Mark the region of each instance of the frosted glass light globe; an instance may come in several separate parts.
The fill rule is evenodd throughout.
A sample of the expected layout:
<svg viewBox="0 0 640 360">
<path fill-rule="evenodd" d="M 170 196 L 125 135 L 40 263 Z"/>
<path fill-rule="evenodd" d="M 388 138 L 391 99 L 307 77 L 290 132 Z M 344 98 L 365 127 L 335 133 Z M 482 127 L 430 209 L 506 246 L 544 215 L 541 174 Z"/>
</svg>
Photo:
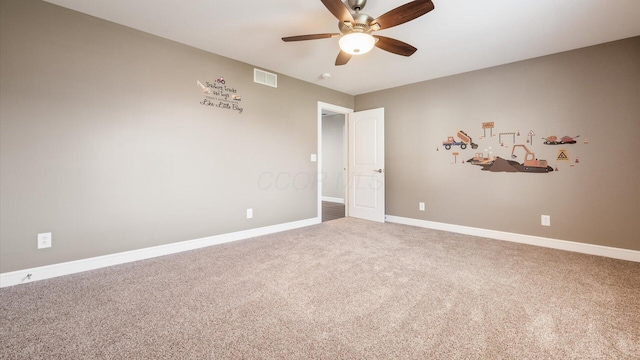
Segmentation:
<svg viewBox="0 0 640 360">
<path fill-rule="evenodd" d="M 342 36 L 339 41 L 339 45 L 342 51 L 352 55 L 357 55 L 364 54 L 370 51 L 374 46 L 376 41 L 374 37 L 369 34 L 355 32 L 348 34 Z"/>
</svg>

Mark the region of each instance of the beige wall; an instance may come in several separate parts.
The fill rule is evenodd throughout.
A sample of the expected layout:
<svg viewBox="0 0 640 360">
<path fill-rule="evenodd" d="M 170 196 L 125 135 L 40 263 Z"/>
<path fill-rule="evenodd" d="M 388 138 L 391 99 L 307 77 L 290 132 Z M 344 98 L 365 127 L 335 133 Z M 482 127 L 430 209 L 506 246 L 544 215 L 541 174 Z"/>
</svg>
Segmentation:
<svg viewBox="0 0 640 360">
<path fill-rule="evenodd" d="M 340 114 L 324 116 L 322 120 L 322 168 L 323 186 L 322 193 L 323 197 L 330 197 L 340 199 L 344 199 L 345 187 L 344 163 L 346 150 L 344 140 L 345 115 Z"/>
<path fill-rule="evenodd" d="M 356 111 L 384 106 L 386 117 L 387 214 L 411 218 L 630 249 L 640 250 L 640 163 L 640 37 L 606 44 L 387 90 L 356 96 Z M 473 157 L 474 150 L 443 150 L 442 141 L 460 129 L 465 130 L 480 146 L 481 151 L 491 146 L 494 154 L 510 160 L 511 148 L 500 147 L 498 137 L 481 139 L 481 122 L 495 121 L 495 133 L 521 131 L 515 142 L 526 144 L 525 134 L 534 129 L 536 135 L 530 148 L 541 159 L 548 159 L 555 168 L 558 147 L 542 145 L 542 136 L 580 135 L 578 144 L 566 146 L 572 161 L 579 157 L 579 164 L 558 163 L 560 171 L 547 174 L 482 172 L 478 166 L 458 163 Z M 540 214 L 551 215 L 551 227 L 540 226 Z M 461 152 L 457 165 L 452 165 L 452 151 Z M 426 212 L 418 211 L 418 201 L 426 202 Z M 522 163 L 524 153 L 517 158 Z"/>
<path fill-rule="evenodd" d="M 6 272 L 305 219 L 317 217 L 316 165 L 309 156 L 317 151 L 317 101 L 353 108 L 354 97 L 280 75 L 277 89 L 254 83 L 252 66 L 39 1 L 1 0 L 0 19 L 0 147 L 0 272 Z M 242 95 L 242 113 L 200 105 L 204 97 L 195 80 L 212 81 L 220 75 Z M 36 251 L 36 234 L 42 232 L 53 232 L 53 248 Z M 254 219 L 246 220 L 246 208 L 254 208 Z"/>
<path fill-rule="evenodd" d="M 0 0 L 0 273 L 317 217 L 316 163 L 309 162 L 309 154 L 317 152 L 317 100 L 359 110 L 384 106 L 386 116 L 387 214 L 412 218 L 640 250 L 638 139 L 640 135 L 640 37 L 354 97 L 280 75 L 277 89 L 252 83 L 254 67 L 36 0 Z M 479 139 L 481 122 L 495 121 L 497 132 L 520 131 L 522 136 L 532 128 L 537 134 L 531 149 L 542 159 L 555 159 L 557 148 L 541 145 L 543 135 L 580 135 L 590 141 L 568 147 L 571 156 L 581 159 L 573 168 L 561 163 L 559 172 L 548 174 L 487 173 L 472 165 L 451 164 L 452 156 L 440 144 L 458 129 L 466 130 L 483 149 L 491 146 L 496 156 L 509 157 L 509 149 L 499 147 L 496 139 Z M 243 113 L 201 106 L 202 95 L 195 81 L 210 81 L 221 75 L 242 94 Z M 53 248 L 36 251 L 36 233 L 53 231 Z M 551 215 L 552 227 L 540 227 L 540 214 Z M 254 208 L 254 220 L 245 219 L 246 208 Z M 427 203 L 427 212 L 418 211 L 419 200 Z M 458 160 L 473 156 L 468 148 Z"/>
</svg>

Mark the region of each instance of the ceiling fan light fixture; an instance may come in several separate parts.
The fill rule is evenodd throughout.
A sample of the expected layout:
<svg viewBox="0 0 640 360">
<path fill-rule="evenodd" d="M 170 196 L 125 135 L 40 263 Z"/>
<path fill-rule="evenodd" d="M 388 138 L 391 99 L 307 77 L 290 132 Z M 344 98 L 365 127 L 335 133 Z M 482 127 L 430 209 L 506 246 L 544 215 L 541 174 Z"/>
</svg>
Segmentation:
<svg viewBox="0 0 640 360">
<path fill-rule="evenodd" d="M 376 40 L 373 36 L 367 33 L 359 32 L 351 32 L 353 33 L 346 34 L 341 37 L 339 41 L 339 45 L 342 51 L 352 55 L 357 55 L 364 54 L 368 52 L 375 46 Z"/>
</svg>

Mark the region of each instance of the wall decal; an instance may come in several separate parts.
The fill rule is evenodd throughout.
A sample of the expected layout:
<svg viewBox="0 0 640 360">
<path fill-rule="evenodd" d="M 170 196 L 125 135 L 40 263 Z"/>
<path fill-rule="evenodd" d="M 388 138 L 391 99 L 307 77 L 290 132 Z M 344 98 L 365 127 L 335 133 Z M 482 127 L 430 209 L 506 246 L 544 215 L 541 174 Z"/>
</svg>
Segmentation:
<svg viewBox="0 0 640 360">
<path fill-rule="evenodd" d="M 562 161 L 571 168 L 580 163 L 580 159 L 574 154 L 575 158 L 570 157 L 566 147 L 562 147 L 557 154 L 553 168 L 546 159 L 554 160 L 552 150 L 548 148 L 542 151 L 542 159 L 536 157 L 536 153 L 532 152 L 533 138 L 537 135 L 533 129 L 522 133 L 526 138 L 527 146 L 522 142 L 526 141 L 515 138 L 520 136 L 520 130 L 509 132 L 498 132 L 494 135 L 495 123 L 491 122 L 486 122 L 481 124 L 485 134 L 479 136 L 479 144 L 492 144 L 495 149 L 488 145 L 483 152 L 476 151 L 473 157 L 461 159 L 461 165 L 466 163 L 479 166 L 483 171 L 496 172 L 550 173 L 559 171 Z M 474 150 L 479 147 L 466 132 L 460 130 L 452 136 L 448 136 L 446 141 L 441 142 L 445 150 L 451 150 L 453 146 L 459 146 L 461 150 L 465 150 L 470 145 Z M 573 137 L 569 136 L 564 136 L 560 138 L 556 136 L 542 138 L 546 145 L 576 144 L 578 135 Z M 462 155 L 462 151 L 455 151 L 450 154 L 454 157 L 450 164 L 457 164 L 457 157 Z M 498 146 L 490 140 L 493 135 L 497 137 Z M 511 157 L 505 156 L 510 152 Z M 435 151 L 439 151 L 438 145 Z"/>
<path fill-rule="evenodd" d="M 532 141 L 534 135 L 535 137 L 535 132 L 532 130 L 531 129 L 527 135 L 527 143 L 533 144 Z"/>
<path fill-rule="evenodd" d="M 558 137 L 554 135 L 555 136 L 550 136 L 542 139 L 546 140 L 544 142 L 545 145 L 553 145 L 570 144 L 574 144 L 578 141 L 574 140 L 580 136 L 580 135 L 573 137 L 567 136 L 563 136 L 558 142 Z"/>
<path fill-rule="evenodd" d="M 580 159 L 576 154 L 575 161 L 571 162 L 571 157 L 567 149 L 563 148 L 564 149 L 559 149 L 556 158 L 556 171 L 558 171 L 558 162 L 564 162 L 564 164 L 570 163 L 569 164 L 570 167 L 575 167 L 575 165 L 580 163 Z"/>
<path fill-rule="evenodd" d="M 460 154 L 457 152 L 453 152 L 452 154 L 454 157 L 454 164 L 457 163 L 457 156 Z"/>
<path fill-rule="evenodd" d="M 548 172 L 554 170 L 548 164 L 546 160 L 538 159 L 535 157 L 535 153 L 531 152 L 523 143 L 518 145 L 514 145 L 512 151 L 512 158 L 516 159 L 516 149 L 521 148 L 526 152 L 523 164 L 524 169 L 521 171 L 528 172 Z"/>
<path fill-rule="evenodd" d="M 506 136 L 511 135 L 513 139 L 513 143 L 515 144 L 515 132 L 507 132 L 505 133 L 499 133 L 499 141 L 502 147 L 503 145 L 504 147 L 504 142 L 502 140 L 502 136 Z"/>
<path fill-rule="evenodd" d="M 204 85 L 199 81 L 197 81 L 197 85 L 202 88 L 203 92 L 203 93 L 207 94 L 211 94 L 211 89 L 210 89 Z"/>
<path fill-rule="evenodd" d="M 461 149 L 466 149 L 469 144 L 473 149 L 477 149 L 478 145 L 472 142 L 472 138 L 468 136 L 466 132 L 459 130 L 457 133 L 457 138 L 461 141 L 457 141 L 453 136 L 449 136 L 446 141 L 442 143 L 446 150 L 450 150 L 452 146 L 460 146 Z"/>
<path fill-rule="evenodd" d="M 215 107 L 235 111 L 242 115 L 243 109 L 239 104 L 242 100 L 242 96 L 238 94 L 237 89 L 226 85 L 226 80 L 222 77 L 218 77 L 215 81 L 211 82 L 206 81 L 204 84 L 197 80 L 197 84 L 205 95 L 205 98 L 199 103 L 202 105 Z"/>
<path fill-rule="evenodd" d="M 450 150 L 452 146 L 459 146 L 463 149 L 466 149 L 466 144 L 460 141 L 456 141 L 453 137 L 454 136 L 450 136 L 442 143 L 446 150 Z"/>
<path fill-rule="evenodd" d="M 467 144 L 470 144 L 473 150 L 478 148 L 478 145 L 474 143 L 473 144 L 473 139 L 465 132 L 461 130 L 458 130 L 457 135 L 457 137 Z"/>
<path fill-rule="evenodd" d="M 569 161 L 569 158 L 568 153 L 566 149 L 560 149 L 559 151 L 558 149 L 558 154 L 556 158 L 557 161 Z"/>
<path fill-rule="evenodd" d="M 483 122 L 482 125 L 483 133 L 483 137 L 486 137 L 486 129 L 490 129 L 490 136 L 494 136 L 493 135 L 492 131 L 494 127 L 494 122 Z"/>
<path fill-rule="evenodd" d="M 531 152 L 524 144 L 517 144 L 513 146 L 511 158 L 517 158 L 516 149 L 522 148 L 525 152 L 525 157 L 522 164 L 512 160 L 507 160 L 500 157 L 496 157 L 492 160 L 484 158 L 475 160 L 475 156 L 471 162 L 481 166 L 483 171 L 500 172 L 516 172 L 539 173 L 546 173 L 554 171 L 554 169 L 548 165 L 547 160 L 538 159 L 535 157 L 535 153 Z M 481 154 L 476 154 L 477 156 Z"/>
<path fill-rule="evenodd" d="M 485 149 L 484 152 L 487 152 L 489 158 L 491 158 L 493 154 L 492 147 L 488 147 L 488 149 Z"/>
<path fill-rule="evenodd" d="M 495 160 L 496 157 L 491 157 L 490 155 L 485 157 L 484 152 L 480 152 L 475 154 L 473 158 L 472 158 L 466 161 L 472 165 L 487 166 L 492 165 Z"/>
</svg>

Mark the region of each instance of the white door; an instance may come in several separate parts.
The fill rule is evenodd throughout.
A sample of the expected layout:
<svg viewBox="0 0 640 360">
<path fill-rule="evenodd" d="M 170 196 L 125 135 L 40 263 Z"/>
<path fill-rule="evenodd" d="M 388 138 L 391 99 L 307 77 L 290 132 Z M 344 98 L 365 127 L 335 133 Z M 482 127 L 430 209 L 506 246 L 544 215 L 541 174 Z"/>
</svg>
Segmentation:
<svg viewBox="0 0 640 360">
<path fill-rule="evenodd" d="M 384 108 L 379 108 L 348 114 L 349 133 L 348 168 L 348 216 L 379 222 L 385 222 L 385 185 L 384 142 Z"/>
</svg>

